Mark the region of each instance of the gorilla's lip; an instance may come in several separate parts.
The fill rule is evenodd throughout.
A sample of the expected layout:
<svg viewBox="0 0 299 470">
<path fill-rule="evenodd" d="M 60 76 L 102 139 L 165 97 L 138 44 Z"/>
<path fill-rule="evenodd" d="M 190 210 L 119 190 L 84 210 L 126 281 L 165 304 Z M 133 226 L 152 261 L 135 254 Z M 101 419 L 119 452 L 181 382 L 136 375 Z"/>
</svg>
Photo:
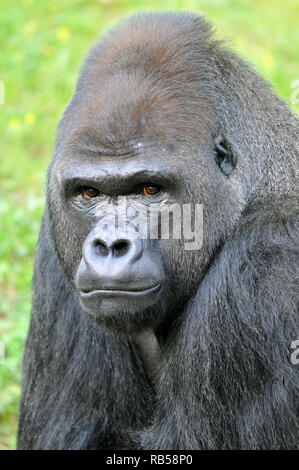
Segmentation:
<svg viewBox="0 0 299 470">
<path fill-rule="evenodd" d="M 101 295 L 101 294 L 114 296 L 121 295 L 131 295 L 133 296 L 144 295 L 155 292 L 160 290 L 161 286 L 161 282 L 160 282 L 155 285 L 147 288 L 142 288 L 126 290 L 124 289 L 116 289 L 112 287 L 102 289 L 86 290 L 81 290 L 80 292 L 80 296 L 84 298 L 88 298 L 94 295 Z"/>
</svg>

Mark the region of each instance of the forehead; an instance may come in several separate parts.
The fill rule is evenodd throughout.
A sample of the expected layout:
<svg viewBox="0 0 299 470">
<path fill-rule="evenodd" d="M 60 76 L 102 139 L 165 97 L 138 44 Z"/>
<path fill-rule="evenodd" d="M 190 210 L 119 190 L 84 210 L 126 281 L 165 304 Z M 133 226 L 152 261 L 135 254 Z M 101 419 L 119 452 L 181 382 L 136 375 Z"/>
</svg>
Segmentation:
<svg viewBox="0 0 299 470">
<path fill-rule="evenodd" d="M 137 74 L 120 73 L 111 77 L 102 84 L 87 82 L 85 86 L 81 88 L 65 114 L 61 127 L 67 127 L 72 130 L 68 135 L 74 143 L 79 142 L 91 148 L 96 147 L 101 147 L 112 154 L 122 155 L 140 147 L 154 144 L 160 147 L 192 148 L 211 132 L 210 113 L 206 104 L 198 100 L 191 99 L 186 91 L 172 90 L 172 94 L 165 91 L 160 83 L 153 83 Z"/>
<path fill-rule="evenodd" d="M 126 153 L 132 146 L 136 146 L 140 142 L 162 146 L 173 145 L 177 148 L 195 147 L 211 130 L 212 117 L 203 83 L 200 83 L 198 71 L 198 59 L 195 55 L 194 38 L 190 35 L 189 26 L 184 23 L 180 26 L 175 18 L 162 15 L 158 23 L 149 19 L 128 24 L 104 39 L 93 49 L 82 70 L 74 97 L 63 118 L 58 138 L 65 141 L 67 132 L 67 138 L 85 140 L 89 146 L 102 146 L 116 155 Z M 201 49 L 197 43 L 196 50 Z"/>
<path fill-rule="evenodd" d="M 116 185 L 120 187 L 128 182 L 140 183 L 149 182 L 153 182 L 163 187 L 171 185 L 178 187 L 182 187 L 182 180 L 187 188 L 188 187 L 191 175 L 197 174 L 201 164 L 194 155 L 183 152 L 170 151 L 170 149 L 150 146 L 144 146 L 143 143 L 140 147 L 130 154 L 122 155 L 110 155 L 106 153 L 83 150 L 78 151 L 78 147 L 74 148 L 71 146 L 56 156 L 51 165 L 51 172 L 57 176 L 59 183 L 72 184 L 75 179 L 77 183 L 79 178 L 84 179 L 85 183 L 89 182 L 92 186 L 96 180 L 103 188 L 112 184 Z"/>
<path fill-rule="evenodd" d="M 144 180 L 151 180 L 153 175 L 162 174 L 167 176 L 168 180 L 174 181 L 178 178 L 183 178 L 187 183 L 190 175 L 194 175 L 204 163 L 198 156 L 198 150 L 190 149 L 180 149 L 167 143 L 162 145 L 141 140 L 133 141 L 118 147 L 108 146 L 102 145 L 102 141 L 95 136 L 91 135 L 89 128 L 76 132 L 73 139 L 72 136 L 60 150 L 56 152 L 51 165 L 52 172 L 57 173 L 61 178 L 78 176 L 77 170 L 91 178 L 99 171 L 101 172 L 101 177 L 106 179 L 112 177 L 118 180 L 134 175 Z"/>
</svg>

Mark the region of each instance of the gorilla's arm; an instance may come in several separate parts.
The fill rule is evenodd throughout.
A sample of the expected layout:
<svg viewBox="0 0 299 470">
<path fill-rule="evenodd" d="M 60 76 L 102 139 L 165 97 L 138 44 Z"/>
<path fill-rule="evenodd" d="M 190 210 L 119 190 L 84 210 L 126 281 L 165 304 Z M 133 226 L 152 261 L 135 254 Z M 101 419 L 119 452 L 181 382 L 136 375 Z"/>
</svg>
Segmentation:
<svg viewBox="0 0 299 470">
<path fill-rule="evenodd" d="M 298 402 L 298 370 L 289 362 L 289 344 L 299 337 L 298 326 L 298 306 L 296 302 L 298 287 L 298 197 L 284 197 L 276 200 L 271 198 L 253 204 L 244 214 L 238 227 L 211 267 L 194 298 L 190 301 L 183 315 L 170 331 L 158 377 L 158 407 L 153 427 L 141 436 L 142 446 L 147 449 L 256 448 L 296 448 L 298 444 Z"/>
<path fill-rule="evenodd" d="M 143 371 L 143 367 L 134 350 L 127 341 L 102 332 L 99 327 L 93 325 L 79 305 L 79 301 L 67 285 L 58 261 L 49 241 L 47 225 L 44 220 L 41 231 L 34 280 L 35 287 L 34 310 L 24 358 L 24 380 L 20 411 L 19 440 L 19 449 L 79 449 L 92 448 L 117 449 L 127 441 L 129 431 L 131 427 L 135 429 L 145 425 L 145 418 L 151 405 L 149 385 Z"/>
</svg>

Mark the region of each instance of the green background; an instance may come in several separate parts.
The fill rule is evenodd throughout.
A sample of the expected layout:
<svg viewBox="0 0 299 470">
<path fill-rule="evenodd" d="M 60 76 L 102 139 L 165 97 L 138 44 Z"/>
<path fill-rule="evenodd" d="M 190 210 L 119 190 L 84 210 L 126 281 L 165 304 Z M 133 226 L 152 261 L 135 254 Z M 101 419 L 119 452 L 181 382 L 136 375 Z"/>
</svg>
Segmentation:
<svg viewBox="0 0 299 470">
<path fill-rule="evenodd" d="M 230 39 L 232 47 L 253 64 L 257 70 L 272 82 L 276 91 L 290 104 L 292 92 L 291 83 L 298 78 L 299 4 L 297 0 L 201 0 L 170 1 L 166 0 L 116 0 L 23 0 L 16 2 L 9 0 L 1 0 L 0 17 L 0 79 L 5 85 L 5 104 L 0 105 L 0 310 L 0 340 L 5 346 L 5 357 L 0 364 L 0 450 L 15 448 L 17 416 L 21 374 L 20 367 L 23 344 L 28 326 L 31 306 L 31 283 L 34 254 L 44 202 L 45 174 L 54 146 L 55 129 L 62 111 L 72 95 L 79 67 L 84 56 L 103 30 L 113 25 L 122 17 L 135 10 L 148 9 L 175 9 L 184 8 L 205 13 L 218 29 L 217 37 Z M 299 104 L 291 106 L 298 113 Z"/>
</svg>

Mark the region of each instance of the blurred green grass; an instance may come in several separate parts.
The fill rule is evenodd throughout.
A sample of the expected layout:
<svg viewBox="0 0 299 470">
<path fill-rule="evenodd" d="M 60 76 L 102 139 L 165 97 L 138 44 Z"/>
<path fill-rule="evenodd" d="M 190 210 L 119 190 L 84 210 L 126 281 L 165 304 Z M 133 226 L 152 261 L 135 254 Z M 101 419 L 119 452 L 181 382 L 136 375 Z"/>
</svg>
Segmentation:
<svg viewBox="0 0 299 470">
<path fill-rule="evenodd" d="M 1 154 L 0 159 L 0 340 L 5 344 L 5 360 L 0 363 L 0 450 L 16 448 L 17 415 L 21 376 L 20 365 L 23 345 L 30 317 L 31 299 L 31 283 L 34 255 L 43 208 L 46 170 L 54 147 L 55 129 L 62 111 L 72 94 L 80 64 L 90 46 L 96 41 L 103 30 L 113 25 L 123 16 L 135 10 L 148 9 L 186 8 L 204 13 L 213 21 L 218 30 L 218 36 L 230 38 L 232 47 L 247 59 L 267 78 L 273 83 L 276 90 L 286 101 L 290 102 L 292 81 L 298 79 L 299 5 L 298 0 L 289 0 L 282 4 L 280 0 L 173 0 L 143 0 L 101 0 L 22 0 L 16 4 L 10 0 L 2 0 L 0 12 L 0 79 L 5 83 L 5 104 L 0 105 Z M 299 110 L 298 105 L 292 105 L 295 111 Z"/>
</svg>

